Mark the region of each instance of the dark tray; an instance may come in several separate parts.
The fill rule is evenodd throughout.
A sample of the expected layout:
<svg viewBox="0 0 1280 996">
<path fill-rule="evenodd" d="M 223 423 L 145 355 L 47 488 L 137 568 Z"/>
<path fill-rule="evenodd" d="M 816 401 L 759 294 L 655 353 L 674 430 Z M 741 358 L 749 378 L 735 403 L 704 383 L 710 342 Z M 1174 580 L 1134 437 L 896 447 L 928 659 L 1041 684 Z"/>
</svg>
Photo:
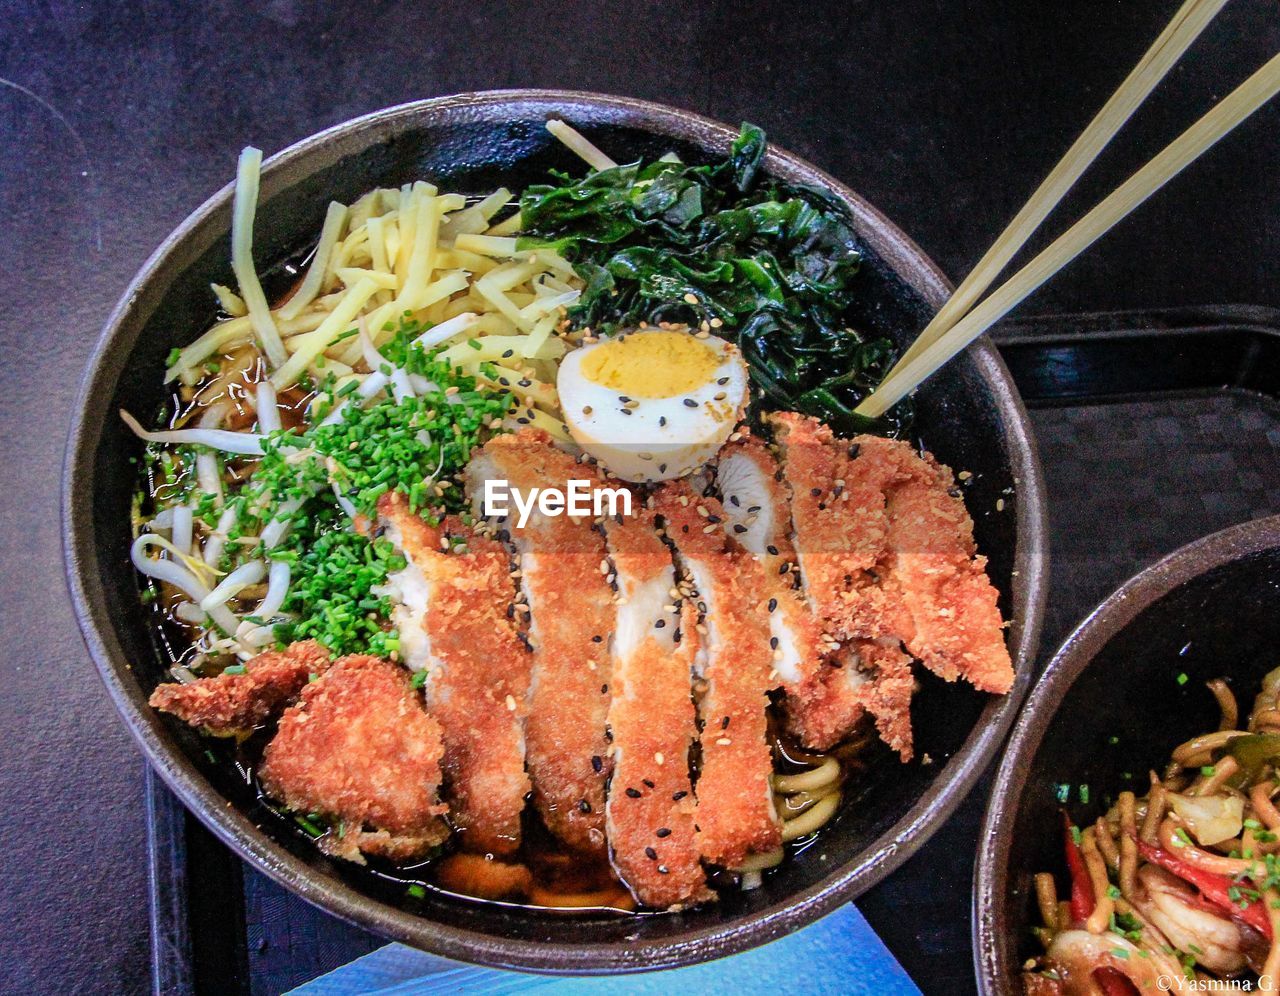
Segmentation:
<svg viewBox="0 0 1280 996">
<path fill-rule="evenodd" d="M 1075 623 L 1123 579 L 1186 542 L 1234 523 L 1280 511 L 1280 313 L 1269 308 L 1226 308 L 1033 317 L 1004 324 L 995 337 L 1029 407 L 1041 450 L 1049 499 L 1052 559 L 1050 597 L 1042 644 L 1047 657 Z M 381 946 L 383 940 L 322 913 L 242 864 L 177 803 L 153 773 L 148 774 L 153 982 L 158 992 L 279 993 Z M 861 899 L 858 906 L 924 992 L 973 992 L 969 918 L 974 848 L 989 785 L 984 781 L 940 832 L 912 861 Z"/>
</svg>

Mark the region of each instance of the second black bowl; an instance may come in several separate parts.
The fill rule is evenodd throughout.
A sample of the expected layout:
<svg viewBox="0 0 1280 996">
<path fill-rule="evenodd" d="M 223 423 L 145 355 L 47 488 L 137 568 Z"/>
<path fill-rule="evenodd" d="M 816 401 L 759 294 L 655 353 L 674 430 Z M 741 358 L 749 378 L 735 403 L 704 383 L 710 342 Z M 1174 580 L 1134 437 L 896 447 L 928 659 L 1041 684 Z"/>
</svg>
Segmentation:
<svg viewBox="0 0 1280 996">
<path fill-rule="evenodd" d="M 1280 515 L 1233 527 L 1188 545 L 1139 574 L 1103 602 L 1064 643 L 1033 690 L 1016 725 L 997 776 L 982 832 L 974 893 L 974 954 L 980 989 L 985 994 L 1022 993 L 1018 977 L 1024 960 L 1040 952 L 1031 930 L 1040 923 L 1032 876 L 1045 870 L 1066 881 L 1062 843 L 1060 786 L 1068 786 L 1070 816 L 1082 826 L 1101 816 L 1114 796 L 1128 787 L 1143 793 L 1149 769 L 1161 770 L 1174 747 L 1192 736 L 1217 729 L 1220 710 L 1204 683 L 1219 676 L 1227 679 L 1243 709 L 1251 703 L 1265 673 L 1280 665 Z"/>
</svg>

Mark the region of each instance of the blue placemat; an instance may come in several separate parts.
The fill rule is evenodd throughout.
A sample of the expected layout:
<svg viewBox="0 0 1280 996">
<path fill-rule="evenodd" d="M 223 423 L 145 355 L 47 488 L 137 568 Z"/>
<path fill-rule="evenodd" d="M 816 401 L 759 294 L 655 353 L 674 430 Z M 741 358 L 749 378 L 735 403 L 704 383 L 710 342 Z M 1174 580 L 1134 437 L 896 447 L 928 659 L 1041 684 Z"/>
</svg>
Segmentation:
<svg viewBox="0 0 1280 996">
<path fill-rule="evenodd" d="M 292 991 L 305 996 L 353 996 L 372 993 L 381 996 L 459 992 L 494 994 L 520 992 L 618 994 L 622 996 L 668 996 L 673 993 L 696 992 L 841 994 L 845 996 L 911 994 L 920 992 L 854 906 L 849 904 L 806 928 L 764 946 L 724 959 L 691 967 L 612 978 L 562 978 L 475 967 L 425 953 L 400 944 L 390 944 Z"/>
</svg>

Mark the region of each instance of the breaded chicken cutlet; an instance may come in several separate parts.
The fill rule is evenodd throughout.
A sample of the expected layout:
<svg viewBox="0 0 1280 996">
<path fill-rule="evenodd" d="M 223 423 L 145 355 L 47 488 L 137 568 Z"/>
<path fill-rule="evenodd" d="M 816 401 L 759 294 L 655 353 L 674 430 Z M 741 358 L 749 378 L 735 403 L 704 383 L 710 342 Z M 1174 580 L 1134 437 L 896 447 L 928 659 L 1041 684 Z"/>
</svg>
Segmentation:
<svg viewBox="0 0 1280 996">
<path fill-rule="evenodd" d="M 550 831 L 573 849 L 602 856 L 606 853 L 605 788 L 611 765 L 606 734 L 612 666 L 608 640 L 615 626 L 614 594 L 601 567 L 607 567 L 605 538 L 590 519 L 536 514 L 521 529 L 512 518 L 498 525 L 515 547 L 526 604 L 516 605 L 515 612 L 528 615 L 528 636 L 533 648 L 532 674 L 525 725 L 526 753 L 536 807 Z M 535 489 L 556 488 L 566 492 L 570 479 L 601 484 L 597 470 L 557 448 L 545 431 L 525 429 L 517 433 L 494 437 L 473 458 L 468 470 L 468 489 L 474 503 L 483 493 L 485 480 L 505 480 L 510 488 L 531 494 Z"/>
<path fill-rule="evenodd" d="M 679 597 L 671 555 L 657 532 L 653 510 L 640 507 L 632 517 L 607 518 L 605 525 L 611 563 L 616 575 L 619 594 L 616 629 L 611 642 L 614 666 L 608 722 L 612 737 L 613 771 L 606 808 L 608 838 L 614 869 L 640 902 L 655 908 L 680 907 L 712 898 L 701 863 L 695 828 L 695 804 L 689 770 L 689 749 L 697 734 L 695 709 L 690 695 L 692 670 L 697 647 L 696 614 L 690 602 Z"/>
<path fill-rule="evenodd" d="M 976 556 L 972 523 L 947 469 L 903 442 L 865 435 L 842 441 L 819 421 L 789 412 L 768 417 L 792 494 L 792 526 L 804 590 L 827 635 L 840 646 L 811 686 L 788 688 L 788 726 L 807 746 L 825 750 L 846 736 L 865 711 L 871 714 L 883 739 L 906 760 L 913 754 L 909 710 L 912 687 L 908 652 L 948 681 L 962 676 L 984 691 L 1007 692 L 1014 678 L 994 591 L 985 573 L 985 559 Z"/>
<path fill-rule="evenodd" d="M 701 768 L 695 788 L 698 804 L 698 845 L 706 861 L 727 867 L 738 867 L 748 856 L 776 849 L 781 843 L 781 823 L 774 804 L 771 785 L 772 757 L 767 735 L 768 690 L 776 681 L 767 614 L 768 590 L 760 563 L 729 540 L 724 530 L 725 515 L 718 500 L 695 493 L 686 482 L 668 482 L 656 489 L 653 506 L 680 565 L 694 588 L 702 640 L 697 662 L 704 687 L 698 706 L 702 723 Z"/>
<path fill-rule="evenodd" d="M 249 659 L 240 673 L 223 673 L 184 684 L 170 683 L 159 685 L 149 699 L 151 707 L 172 714 L 192 726 L 221 737 L 246 736 L 269 719 L 296 697 L 313 676 L 323 674 L 330 664 L 330 654 L 316 641 L 296 642 L 283 651 L 269 650 Z"/>
<path fill-rule="evenodd" d="M 450 833 L 441 817 L 448 809 L 438 800 L 443 752 L 439 724 L 426 713 L 405 669 L 372 656 L 347 656 L 335 661 L 322 677 L 303 688 L 298 704 L 284 711 L 276 735 L 267 746 L 257 773 L 267 793 L 294 811 L 318 813 L 334 825 L 319 844 L 326 853 L 362 864 L 364 853 L 402 862 L 422 858 Z"/>
<path fill-rule="evenodd" d="M 957 490 L 951 470 L 937 462 L 931 455 L 919 456 L 904 444 L 897 444 L 905 470 L 904 479 L 889 492 L 887 503 L 889 526 L 883 585 L 892 598 L 900 600 L 911 621 L 902 625 L 902 636 L 908 650 L 932 671 L 950 682 L 961 676 L 981 690 L 998 694 L 1008 693 L 1014 678 L 995 590 L 986 574 L 986 558 L 977 554 L 972 521 Z"/>
<path fill-rule="evenodd" d="M 440 725 L 444 748 L 443 766 L 452 823 L 461 833 L 462 847 L 480 853 L 508 854 L 520 848 L 521 817 L 531 784 L 525 770 L 524 712 L 530 674 L 530 655 L 509 615 L 515 592 L 508 554 L 501 544 L 451 519 L 434 526 L 412 511 L 404 494 L 391 491 L 378 502 L 379 518 L 389 540 L 405 555 L 407 566 L 388 579 L 397 595 L 393 620 L 399 633 L 403 660 L 412 670 L 425 672 L 424 689 L 430 714 Z"/>
</svg>

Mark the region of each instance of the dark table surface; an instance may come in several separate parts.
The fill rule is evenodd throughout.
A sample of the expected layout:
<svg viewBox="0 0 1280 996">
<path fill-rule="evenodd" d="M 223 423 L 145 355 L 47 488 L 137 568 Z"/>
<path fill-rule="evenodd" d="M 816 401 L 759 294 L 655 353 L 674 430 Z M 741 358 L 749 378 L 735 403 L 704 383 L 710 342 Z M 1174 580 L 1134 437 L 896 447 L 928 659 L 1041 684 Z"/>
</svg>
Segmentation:
<svg viewBox="0 0 1280 996">
<path fill-rule="evenodd" d="M 146 988 L 148 953 L 141 760 L 116 717 L 83 652 L 64 592 L 56 495 L 66 426 L 90 343 L 133 272 L 174 225 L 232 175 L 238 148 L 251 142 L 270 152 L 345 118 L 401 101 L 464 90 L 528 86 L 565 87 L 623 93 L 685 106 L 726 121 L 753 120 L 778 141 L 846 181 L 898 222 L 953 277 L 964 274 L 1146 47 L 1176 6 L 1171 0 L 985 4 L 919 0 L 819 4 L 452 4 L 276 0 L 263 4 L 91 3 L 10 1 L 0 7 L 0 545 L 5 569 L 0 607 L 0 728 L 7 736 L 0 766 L 0 845 L 7 861 L 0 883 L 2 989 L 17 991 L 134 991 Z M 1028 303 L 1026 310 L 1056 311 L 1226 303 L 1280 305 L 1274 260 L 1280 228 L 1280 105 L 1259 113 Z M 1064 207 L 1068 219 L 1105 192 L 1280 47 L 1280 21 L 1270 0 L 1236 0 Z M 938 909 L 968 890 L 973 817 L 948 848 L 930 847 L 915 860 L 938 863 Z M 927 900 L 913 904 L 916 958 L 938 929 Z M 865 904 L 888 918 L 893 879 Z M 957 992 L 970 986 L 958 965 Z"/>
</svg>

